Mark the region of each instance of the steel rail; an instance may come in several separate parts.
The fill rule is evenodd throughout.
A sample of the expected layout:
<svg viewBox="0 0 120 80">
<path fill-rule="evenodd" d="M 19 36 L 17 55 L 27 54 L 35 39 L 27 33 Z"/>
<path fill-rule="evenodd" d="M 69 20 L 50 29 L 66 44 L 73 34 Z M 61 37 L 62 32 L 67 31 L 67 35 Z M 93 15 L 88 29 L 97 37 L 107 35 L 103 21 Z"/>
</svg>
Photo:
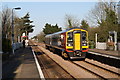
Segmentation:
<svg viewBox="0 0 120 80">
<path fill-rule="evenodd" d="M 78 64 L 73 62 L 74 61 L 68 61 L 72 63 L 72 64 L 76 64 L 75 65 L 82 68 L 87 71 L 91 73 L 99 78 L 101 79 L 99 80 L 104 79 L 102 80 L 107 80 L 107 79 L 100 75 L 84 67 Z"/>
<path fill-rule="evenodd" d="M 120 73 L 115 72 L 110 70 L 97 65 L 89 62 L 88 61 L 84 61 L 84 62 L 95 66 L 105 70 L 109 72 L 113 73 L 120 76 Z"/>
<path fill-rule="evenodd" d="M 73 80 L 78 80 L 75 78 L 62 67 L 52 59 L 52 58 L 45 54 L 47 57 L 48 57 L 54 62 L 61 68 L 68 74 L 72 77 Z M 40 51 L 39 47 L 35 46 L 39 49 Z M 43 54 L 44 54 L 43 50 L 42 53 Z M 40 61 L 39 58 L 38 61 Z M 44 65 L 43 62 L 42 64 Z M 34 43 L 33 42 L 33 44 L 34 44 Z M 40 46 L 40 45 L 39 44 L 39 46 Z M 42 61 L 41 60 L 41 62 L 42 62 Z M 44 68 L 45 68 L 45 67 L 44 66 Z M 46 70 L 45 69 L 45 71 L 46 71 Z"/>
</svg>

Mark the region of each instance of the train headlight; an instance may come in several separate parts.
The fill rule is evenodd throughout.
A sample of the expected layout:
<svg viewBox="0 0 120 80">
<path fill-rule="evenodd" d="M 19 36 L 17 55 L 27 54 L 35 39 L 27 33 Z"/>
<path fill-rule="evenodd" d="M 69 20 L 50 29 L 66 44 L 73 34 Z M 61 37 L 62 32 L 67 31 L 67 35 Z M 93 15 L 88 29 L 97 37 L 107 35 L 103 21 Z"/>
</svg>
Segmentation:
<svg viewBox="0 0 120 80">
<path fill-rule="evenodd" d="M 74 46 L 72 44 L 68 43 L 67 46 Z"/>
<path fill-rule="evenodd" d="M 85 43 L 83 43 L 83 46 L 87 46 L 87 44 Z"/>
<path fill-rule="evenodd" d="M 82 43 L 87 43 L 87 41 L 82 41 Z"/>
<path fill-rule="evenodd" d="M 87 46 L 87 41 L 85 40 L 86 41 L 82 41 L 82 46 Z"/>
</svg>

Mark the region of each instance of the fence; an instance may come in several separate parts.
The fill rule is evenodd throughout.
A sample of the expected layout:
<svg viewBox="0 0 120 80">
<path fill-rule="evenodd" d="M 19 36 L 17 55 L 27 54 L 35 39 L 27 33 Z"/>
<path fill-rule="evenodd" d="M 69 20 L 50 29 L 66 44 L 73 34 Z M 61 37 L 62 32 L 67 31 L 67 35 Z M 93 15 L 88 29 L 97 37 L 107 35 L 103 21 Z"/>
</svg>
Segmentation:
<svg viewBox="0 0 120 80">
<path fill-rule="evenodd" d="M 13 46 L 14 50 L 18 49 L 23 46 L 21 42 L 17 43 L 19 42 L 13 44 Z"/>
<path fill-rule="evenodd" d="M 106 49 L 107 48 L 106 43 L 102 42 L 98 42 L 96 45 L 96 48 L 99 49 Z"/>
</svg>

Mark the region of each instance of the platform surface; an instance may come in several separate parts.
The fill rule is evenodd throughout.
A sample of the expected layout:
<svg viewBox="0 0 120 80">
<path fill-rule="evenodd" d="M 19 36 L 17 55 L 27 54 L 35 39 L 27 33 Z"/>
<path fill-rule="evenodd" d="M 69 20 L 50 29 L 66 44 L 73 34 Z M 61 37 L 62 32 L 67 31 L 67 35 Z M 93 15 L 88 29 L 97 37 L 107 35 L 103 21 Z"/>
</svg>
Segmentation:
<svg viewBox="0 0 120 80">
<path fill-rule="evenodd" d="M 3 61 L 2 71 L 3 69 L 2 74 L 2 78 L 5 79 L 11 78 L 18 79 L 23 78 L 21 79 L 25 78 L 24 79 L 28 78 L 33 79 L 39 79 L 38 69 L 37 68 L 34 57 L 32 51 L 30 47 L 25 47 L 27 48 L 22 48 L 18 50 L 15 52 L 15 56 L 11 57 L 8 61 L 4 62 Z"/>
<path fill-rule="evenodd" d="M 104 55 L 104 54 L 117 57 L 120 57 L 120 51 L 112 51 L 108 50 L 96 49 L 89 49 L 89 51 L 93 52 L 100 53 Z"/>
</svg>

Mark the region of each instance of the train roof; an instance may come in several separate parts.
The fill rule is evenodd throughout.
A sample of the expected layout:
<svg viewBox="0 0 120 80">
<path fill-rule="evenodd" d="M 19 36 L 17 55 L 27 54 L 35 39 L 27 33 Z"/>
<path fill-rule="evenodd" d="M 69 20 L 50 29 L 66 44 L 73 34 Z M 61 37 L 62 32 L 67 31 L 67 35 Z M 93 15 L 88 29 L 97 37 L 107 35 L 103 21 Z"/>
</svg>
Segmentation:
<svg viewBox="0 0 120 80">
<path fill-rule="evenodd" d="M 50 34 L 46 35 L 47 36 L 45 37 L 50 36 L 57 34 L 60 34 L 68 31 L 74 29 L 83 29 L 79 27 L 75 27 L 73 28 L 72 28 L 61 31 Z"/>
</svg>

